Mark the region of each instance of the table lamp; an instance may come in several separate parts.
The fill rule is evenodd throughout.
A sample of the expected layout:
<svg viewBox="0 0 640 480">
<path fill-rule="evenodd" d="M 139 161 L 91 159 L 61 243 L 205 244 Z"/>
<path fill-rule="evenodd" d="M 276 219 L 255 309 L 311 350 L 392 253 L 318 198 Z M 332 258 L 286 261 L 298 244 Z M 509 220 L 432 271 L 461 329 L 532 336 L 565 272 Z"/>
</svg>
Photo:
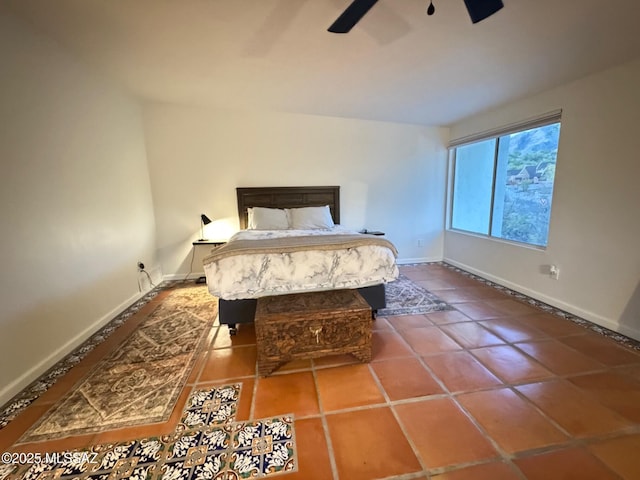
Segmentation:
<svg viewBox="0 0 640 480">
<path fill-rule="evenodd" d="M 204 241 L 208 240 L 204 237 L 204 225 L 208 225 L 213 221 L 204 214 L 201 214 L 201 238 L 197 241 Z"/>
</svg>

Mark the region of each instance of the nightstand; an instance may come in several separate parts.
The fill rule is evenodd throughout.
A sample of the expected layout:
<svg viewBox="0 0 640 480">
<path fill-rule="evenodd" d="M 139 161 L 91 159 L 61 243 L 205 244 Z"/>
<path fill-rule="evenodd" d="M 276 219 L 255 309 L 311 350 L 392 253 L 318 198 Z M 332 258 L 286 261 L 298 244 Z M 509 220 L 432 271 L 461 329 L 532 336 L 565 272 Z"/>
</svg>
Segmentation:
<svg viewBox="0 0 640 480">
<path fill-rule="evenodd" d="M 220 246 L 227 243 L 226 241 L 203 240 L 202 240 L 198 240 L 191 243 L 195 246 L 198 245 L 205 245 Z"/>
<path fill-rule="evenodd" d="M 380 236 L 384 236 L 385 234 L 385 232 L 375 230 L 371 230 L 363 229 L 358 233 L 365 234 Z"/>
<path fill-rule="evenodd" d="M 192 241 L 192 245 L 195 247 L 201 245 L 209 246 L 213 248 L 218 247 L 227 243 L 226 241 L 214 240 L 210 240 L 207 239 L 203 240 Z M 195 283 L 206 283 L 206 276 L 202 276 L 196 279 Z M 195 254 L 195 249 L 194 252 Z M 193 259 L 192 262 L 193 264 Z"/>
</svg>

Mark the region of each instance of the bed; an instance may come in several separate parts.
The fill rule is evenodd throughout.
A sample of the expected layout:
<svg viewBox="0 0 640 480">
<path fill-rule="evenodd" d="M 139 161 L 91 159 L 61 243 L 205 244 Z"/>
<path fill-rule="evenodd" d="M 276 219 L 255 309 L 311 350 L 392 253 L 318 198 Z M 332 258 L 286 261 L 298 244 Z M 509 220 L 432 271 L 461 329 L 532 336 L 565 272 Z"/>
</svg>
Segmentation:
<svg viewBox="0 0 640 480">
<path fill-rule="evenodd" d="M 238 323 L 253 322 L 258 298 L 304 292 L 343 289 L 357 289 L 371 307 L 373 314 L 386 306 L 384 284 L 396 279 L 398 275 L 395 247 L 386 239 L 371 235 L 363 235 L 340 226 L 340 188 L 336 186 L 316 186 L 312 187 L 269 187 L 237 188 L 237 196 L 240 231 L 231 238 L 227 244 L 212 251 L 203 261 L 208 288 L 211 294 L 219 298 L 219 323 L 228 325 L 230 334 L 235 335 Z"/>
</svg>

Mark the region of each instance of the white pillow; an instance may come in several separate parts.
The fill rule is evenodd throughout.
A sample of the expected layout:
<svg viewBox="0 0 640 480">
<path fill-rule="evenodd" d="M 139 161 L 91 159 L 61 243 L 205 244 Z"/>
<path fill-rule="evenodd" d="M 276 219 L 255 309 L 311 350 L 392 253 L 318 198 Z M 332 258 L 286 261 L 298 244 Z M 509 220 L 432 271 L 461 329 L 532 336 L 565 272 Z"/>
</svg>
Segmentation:
<svg viewBox="0 0 640 480">
<path fill-rule="evenodd" d="M 327 206 L 317 207 L 306 207 L 289 209 L 289 218 L 290 228 L 295 229 L 332 229 L 335 225 L 331 216 L 331 214 L 328 204 Z"/>
<path fill-rule="evenodd" d="M 254 207 L 252 208 L 248 208 L 248 217 L 249 221 L 248 226 L 249 229 L 264 230 L 284 230 L 289 228 L 289 223 L 287 213 L 284 209 L 280 209 L 259 207 Z"/>
</svg>

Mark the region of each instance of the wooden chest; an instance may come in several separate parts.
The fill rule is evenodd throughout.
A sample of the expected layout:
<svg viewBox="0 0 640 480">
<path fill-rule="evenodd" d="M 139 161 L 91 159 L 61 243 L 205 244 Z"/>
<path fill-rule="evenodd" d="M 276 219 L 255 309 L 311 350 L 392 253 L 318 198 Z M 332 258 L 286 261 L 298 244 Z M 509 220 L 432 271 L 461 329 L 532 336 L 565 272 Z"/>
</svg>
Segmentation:
<svg viewBox="0 0 640 480">
<path fill-rule="evenodd" d="M 369 362 L 371 358 L 371 335 L 372 323 L 371 308 L 356 290 L 337 290 L 267 297 L 258 299 L 255 322 L 258 356 L 258 373 L 263 376 L 268 375 L 284 363 L 297 359 L 306 359 L 335 354 L 352 354 L 362 362 Z"/>
</svg>

